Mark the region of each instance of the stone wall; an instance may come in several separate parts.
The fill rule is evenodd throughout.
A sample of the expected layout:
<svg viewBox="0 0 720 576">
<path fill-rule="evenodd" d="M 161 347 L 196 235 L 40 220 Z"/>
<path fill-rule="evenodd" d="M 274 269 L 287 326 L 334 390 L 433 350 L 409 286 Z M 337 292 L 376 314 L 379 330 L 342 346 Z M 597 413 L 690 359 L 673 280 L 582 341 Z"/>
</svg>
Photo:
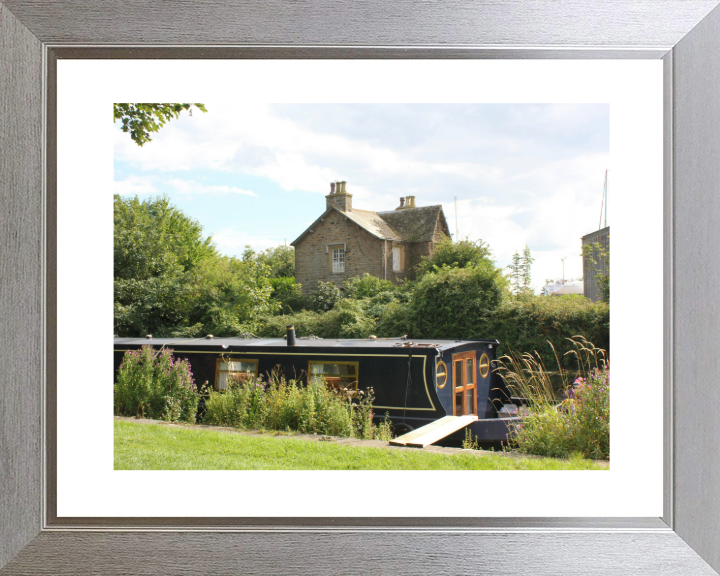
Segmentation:
<svg viewBox="0 0 720 576">
<path fill-rule="evenodd" d="M 296 281 L 302 285 L 303 293 L 307 294 L 315 291 L 318 281 L 332 282 L 340 288 L 345 280 L 367 273 L 383 279 L 385 271 L 383 254 L 385 242 L 374 236 L 338 212 L 333 210 L 314 226 L 295 247 Z M 331 253 L 333 245 L 341 247 L 345 243 L 345 271 L 341 273 L 332 273 Z M 388 277 L 392 276 L 391 246 L 392 242 L 388 241 L 388 258 L 387 267 Z"/>
<path fill-rule="evenodd" d="M 449 231 L 440 217 L 436 222 L 433 241 L 415 242 L 387 241 L 387 266 L 384 254 L 386 243 L 351 221 L 342 214 L 332 210 L 316 223 L 295 247 L 296 281 L 302 285 L 303 293 L 307 294 L 315 291 L 318 281 L 332 282 L 340 288 L 345 280 L 367 273 L 382 279 L 386 278 L 396 284 L 405 279 L 411 280 L 415 279 L 415 268 L 423 257 L 432 255 L 434 243 L 439 241 L 442 234 L 449 235 Z M 341 273 L 332 273 L 332 247 L 341 247 L 345 244 L 345 271 Z M 333 206 L 350 208 L 350 195 L 343 192 L 326 196 L 328 207 Z M 398 272 L 393 271 L 393 247 L 400 247 L 404 258 L 403 270 Z"/>
</svg>

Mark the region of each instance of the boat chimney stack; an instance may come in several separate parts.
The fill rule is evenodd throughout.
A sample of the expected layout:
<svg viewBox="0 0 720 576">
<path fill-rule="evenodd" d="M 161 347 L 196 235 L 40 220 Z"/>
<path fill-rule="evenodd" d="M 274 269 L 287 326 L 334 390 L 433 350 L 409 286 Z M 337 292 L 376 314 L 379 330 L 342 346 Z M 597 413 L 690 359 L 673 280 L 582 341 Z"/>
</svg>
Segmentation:
<svg viewBox="0 0 720 576">
<path fill-rule="evenodd" d="M 287 346 L 295 346 L 296 344 L 295 332 L 294 325 L 288 325 L 287 328 L 287 336 L 286 334 L 287 342 Z"/>
</svg>

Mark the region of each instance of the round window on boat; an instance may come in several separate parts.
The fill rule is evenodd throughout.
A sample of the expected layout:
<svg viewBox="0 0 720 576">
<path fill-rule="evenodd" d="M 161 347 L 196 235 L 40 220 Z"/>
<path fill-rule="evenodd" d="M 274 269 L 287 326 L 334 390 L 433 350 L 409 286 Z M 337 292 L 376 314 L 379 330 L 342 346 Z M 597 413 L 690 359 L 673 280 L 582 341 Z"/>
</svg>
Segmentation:
<svg viewBox="0 0 720 576">
<path fill-rule="evenodd" d="M 437 363 L 436 374 L 436 379 L 437 387 L 441 389 L 444 388 L 447 383 L 448 376 L 447 371 L 447 367 L 445 363 L 441 360 Z"/>
<path fill-rule="evenodd" d="M 482 378 L 486 378 L 488 376 L 490 369 L 490 362 L 487 354 L 483 353 L 480 358 L 479 365 L 480 374 Z"/>
</svg>

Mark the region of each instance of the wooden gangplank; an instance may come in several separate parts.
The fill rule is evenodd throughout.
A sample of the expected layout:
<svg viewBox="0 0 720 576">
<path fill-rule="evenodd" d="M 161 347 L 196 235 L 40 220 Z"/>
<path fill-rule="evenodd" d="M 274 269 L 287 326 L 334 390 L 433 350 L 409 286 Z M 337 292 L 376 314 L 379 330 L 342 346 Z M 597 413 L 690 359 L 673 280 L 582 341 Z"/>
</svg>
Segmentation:
<svg viewBox="0 0 720 576">
<path fill-rule="evenodd" d="M 479 418 L 475 415 L 468 415 L 464 416 L 446 416 L 435 421 L 394 439 L 390 441 L 390 445 L 394 445 L 423 448 L 434 443 L 463 428 Z"/>
</svg>

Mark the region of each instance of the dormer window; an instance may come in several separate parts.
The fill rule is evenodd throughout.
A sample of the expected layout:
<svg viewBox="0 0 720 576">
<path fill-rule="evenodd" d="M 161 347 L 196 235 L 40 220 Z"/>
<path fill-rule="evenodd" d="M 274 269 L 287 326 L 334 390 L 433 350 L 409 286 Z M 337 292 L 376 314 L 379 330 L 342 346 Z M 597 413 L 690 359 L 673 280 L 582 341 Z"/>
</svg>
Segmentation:
<svg viewBox="0 0 720 576">
<path fill-rule="evenodd" d="M 332 273 L 344 273 L 345 269 L 345 248 L 332 248 Z"/>
</svg>

